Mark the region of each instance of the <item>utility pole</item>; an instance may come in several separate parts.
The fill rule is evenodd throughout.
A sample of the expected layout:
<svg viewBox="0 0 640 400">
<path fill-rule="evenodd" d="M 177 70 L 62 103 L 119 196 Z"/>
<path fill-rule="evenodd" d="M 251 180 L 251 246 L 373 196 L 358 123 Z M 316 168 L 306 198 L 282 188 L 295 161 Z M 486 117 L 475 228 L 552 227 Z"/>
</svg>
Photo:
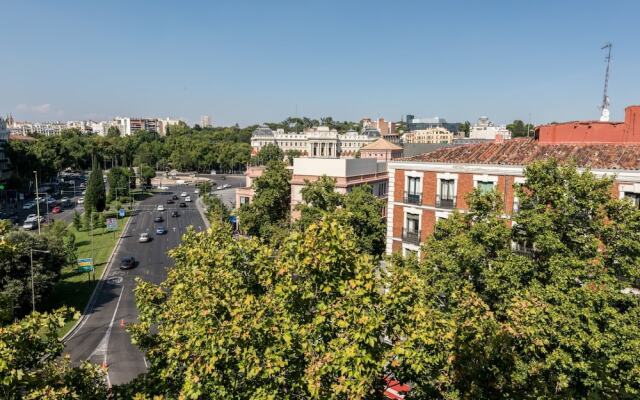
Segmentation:
<svg viewBox="0 0 640 400">
<path fill-rule="evenodd" d="M 40 218 L 39 195 L 38 182 L 38 178 L 37 171 L 33 171 L 35 178 L 36 199 L 37 218 L 38 230 L 38 234 L 41 234 L 41 223 Z"/>
<path fill-rule="evenodd" d="M 601 114 L 600 121 L 607 122 L 609 121 L 610 114 L 609 109 L 608 85 L 609 78 L 610 74 L 610 65 L 611 57 L 612 43 L 607 43 L 600 49 L 602 50 L 607 49 L 607 56 L 604 58 L 607 64 L 605 76 L 602 105 L 601 106 Z"/>
<path fill-rule="evenodd" d="M 92 210 L 90 217 L 90 222 L 91 228 L 90 226 L 91 242 L 91 258 L 93 266 L 93 278 L 95 281 L 95 269 L 94 250 L 94 242 L 93 227 L 94 229 L 93 218 L 94 214 Z"/>
</svg>

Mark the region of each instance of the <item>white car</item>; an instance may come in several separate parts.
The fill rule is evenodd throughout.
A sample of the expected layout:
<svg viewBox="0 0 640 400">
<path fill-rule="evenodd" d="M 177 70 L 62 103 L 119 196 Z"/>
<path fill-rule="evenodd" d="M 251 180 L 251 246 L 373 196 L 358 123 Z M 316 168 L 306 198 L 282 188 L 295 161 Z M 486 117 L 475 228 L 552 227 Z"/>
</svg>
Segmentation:
<svg viewBox="0 0 640 400">
<path fill-rule="evenodd" d="M 163 205 L 158 205 L 157 207 L 157 211 L 163 211 L 165 210 Z"/>
<path fill-rule="evenodd" d="M 217 185 L 216 190 L 222 190 L 223 188 L 223 186 L 218 186 Z"/>
<path fill-rule="evenodd" d="M 186 196 L 185 198 L 185 202 L 190 202 L 192 201 L 190 196 Z"/>
<path fill-rule="evenodd" d="M 79 197 L 77 201 L 77 204 L 82 204 L 84 203 L 84 199 L 83 197 Z"/>
<path fill-rule="evenodd" d="M 187 193 L 185 192 L 183 192 L 179 195 L 182 197 L 186 197 L 187 195 Z"/>
<path fill-rule="evenodd" d="M 37 219 L 37 215 L 35 214 L 29 214 L 25 220 L 25 222 L 29 222 L 36 221 Z"/>
<path fill-rule="evenodd" d="M 25 230 L 31 230 L 36 229 L 37 225 L 37 222 L 35 221 L 25 221 L 22 227 Z"/>
<path fill-rule="evenodd" d="M 229 188 L 230 186 L 230 184 L 225 184 L 221 187 L 223 187 L 223 189 Z"/>
<path fill-rule="evenodd" d="M 194 191 L 195 194 L 199 194 L 200 192 L 200 191 L 197 187 Z"/>
<path fill-rule="evenodd" d="M 149 234 L 145 232 L 143 232 L 142 234 L 141 232 L 139 239 L 137 240 L 141 243 L 148 242 L 150 239 Z"/>
<path fill-rule="evenodd" d="M 157 186 L 157 189 L 160 190 L 167 190 L 170 188 L 167 186 Z"/>
<path fill-rule="evenodd" d="M 28 202 L 24 204 L 22 208 L 25 209 L 32 209 L 35 205 L 36 204 L 32 202 Z"/>
</svg>

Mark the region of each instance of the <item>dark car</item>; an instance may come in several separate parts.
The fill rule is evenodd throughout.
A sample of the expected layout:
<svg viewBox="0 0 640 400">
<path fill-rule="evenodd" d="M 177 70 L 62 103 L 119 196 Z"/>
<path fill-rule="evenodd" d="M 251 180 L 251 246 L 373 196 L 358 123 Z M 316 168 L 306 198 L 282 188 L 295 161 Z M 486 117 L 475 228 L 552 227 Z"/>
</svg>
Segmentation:
<svg viewBox="0 0 640 400">
<path fill-rule="evenodd" d="M 173 199 L 169 199 L 165 202 L 168 204 L 174 204 L 174 200 Z"/>
<path fill-rule="evenodd" d="M 125 269 L 130 269 L 134 268 L 137 264 L 137 262 L 134 257 L 130 256 L 122 258 L 120 266 L 120 269 L 127 270 Z"/>
<path fill-rule="evenodd" d="M 171 216 L 174 217 L 179 217 L 180 214 L 179 213 L 177 210 L 173 210 L 175 211 L 172 211 Z"/>
<path fill-rule="evenodd" d="M 178 205 L 180 206 L 178 207 L 185 208 L 187 207 L 186 203 L 182 202 Z"/>
<path fill-rule="evenodd" d="M 164 220 L 162 216 L 160 215 L 159 215 L 154 218 L 154 222 L 163 222 Z"/>
<path fill-rule="evenodd" d="M 174 194 L 172 197 L 172 200 L 177 200 L 180 198 L 178 196 Z"/>
</svg>

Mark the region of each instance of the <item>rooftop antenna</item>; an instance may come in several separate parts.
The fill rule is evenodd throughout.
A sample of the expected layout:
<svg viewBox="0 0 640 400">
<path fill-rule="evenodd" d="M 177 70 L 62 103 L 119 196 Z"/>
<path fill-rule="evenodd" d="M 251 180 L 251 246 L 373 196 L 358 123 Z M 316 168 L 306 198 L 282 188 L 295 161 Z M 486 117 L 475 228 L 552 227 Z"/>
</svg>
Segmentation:
<svg viewBox="0 0 640 400">
<path fill-rule="evenodd" d="M 608 122 L 610 117 L 609 106 L 608 88 L 608 84 L 610 73 L 610 67 L 611 55 L 612 43 L 606 43 L 600 50 L 607 50 L 607 55 L 605 59 L 607 63 L 604 86 L 603 98 L 601 108 L 601 114 L 600 121 L 604 122 Z"/>
</svg>

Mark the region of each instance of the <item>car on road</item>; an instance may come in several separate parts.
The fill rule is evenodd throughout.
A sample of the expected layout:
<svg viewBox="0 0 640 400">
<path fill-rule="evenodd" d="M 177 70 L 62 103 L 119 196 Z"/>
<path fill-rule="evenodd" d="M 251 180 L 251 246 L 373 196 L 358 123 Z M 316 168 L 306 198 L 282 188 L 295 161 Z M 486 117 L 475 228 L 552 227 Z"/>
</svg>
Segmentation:
<svg viewBox="0 0 640 400">
<path fill-rule="evenodd" d="M 183 192 L 179 195 L 182 197 L 186 197 L 188 195 L 187 192 Z"/>
<path fill-rule="evenodd" d="M 31 209 L 35 207 L 35 203 L 33 202 L 28 202 L 24 204 L 22 208 L 25 209 Z"/>
<path fill-rule="evenodd" d="M 177 210 L 174 210 L 173 212 L 172 210 L 171 217 L 179 217 L 180 214 L 179 213 Z"/>
<path fill-rule="evenodd" d="M 158 205 L 157 207 L 157 211 L 164 211 L 164 206 L 162 205 Z"/>
<path fill-rule="evenodd" d="M 223 189 L 226 189 L 232 186 L 229 184 L 225 184 L 223 185 L 222 186 Z"/>
<path fill-rule="evenodd" d="M 157 189 L 160 190 L 167 190 L 170 188 L 167 186 L 157 186 Z"/>
<path fill-rule="evenodd" d="M 161 215 L 157 215 L 154 219 L 154 222 L 163 222 L 164 220 L 162 216 Z"/>
<path fill-rule="evenodd" d="M 223 186 L 221 185 L 219 186 L 218 187 L 217 185 L 216 190 L 222 190 L 223 188 Z"/>
<path fill-rule="evenodd" d="M 168 204 L 174 204 L 174 200 L 173 199 L 169 199 L 165 202 Z"/>
<path fill-rule="evenodd" d="M 30 214 L 26 217 L 25 222 L 28 221 L 35 221 L 37 219 L 37 215 L 35 214 Z"/>
<path fill-rule="evenodd" d="M 83 190 L 81 193 L 82 196 L 85 196 L 86 194 L 86 190 Z"/>
<path fill-rule="evenodd" d="M 174 194 L 172 197 L 172 200 L 177 200 L 180 198 L 178 196 Z"/>
<path fill-rule="evenodd" d="M 188 197 L 185 197 L 185 202 L 191 202 L 192 200 L 190 196 L 186 196 Z"/>
<path fill-rule="evenodd" d="M 139 237 L 138 242 L 143 243 L 149 242 L 150 240 L 149 234 L 145 232 L 142 232 Z"/>
<path fill-rule="evenodd" d="M 120 269 L 126 270 L 127 269 L 131 269 L 135 267 L 138 263 L 134 257 L 132 256 L 122 257 L 120 265 Z"/>
<path fill-rule="evenodd" d="M 57 214 L 62 212 L 62 208 L 60 206 L 56 206 L 50 211 L 54 214 Z"/>
<path fill-rule="evenodd" d="M 155 232 L 157 233 L 155 234 L 162 235 L 167 233 L 167 232 L 164 226 L 157 226 Z"/>
<path fill-rule="evenodd" d="M 46 203 L 49 205 L 55 204 L 58 201 L 55 199 L 50 197 L 46 199 Z"/>
<path fill-rule="evenodd" d="M 178 207 L 185 208 L 187 207 L 186 203 L 182 202 L 178 205 L 180 206 Z"/>
<path fill-rule="evenodd" d="M 200 192 L 200 191 L 197 187 L 194 191 L 195 194 L 199 194 Z"/>
<path fill-rule="evenodd" d="M 84 199 L 83 197 L 79 197 L 77 201 L 77 204 L 82 204 L 84 203 Z"/>
<path fill-rule="evenodd" d="M 33 230 L 37 228 L 37 222 L 33 220 L 31 221 L 25 221 L 22 226 L 23 229 L 26 230 Z"/>
</svg>

